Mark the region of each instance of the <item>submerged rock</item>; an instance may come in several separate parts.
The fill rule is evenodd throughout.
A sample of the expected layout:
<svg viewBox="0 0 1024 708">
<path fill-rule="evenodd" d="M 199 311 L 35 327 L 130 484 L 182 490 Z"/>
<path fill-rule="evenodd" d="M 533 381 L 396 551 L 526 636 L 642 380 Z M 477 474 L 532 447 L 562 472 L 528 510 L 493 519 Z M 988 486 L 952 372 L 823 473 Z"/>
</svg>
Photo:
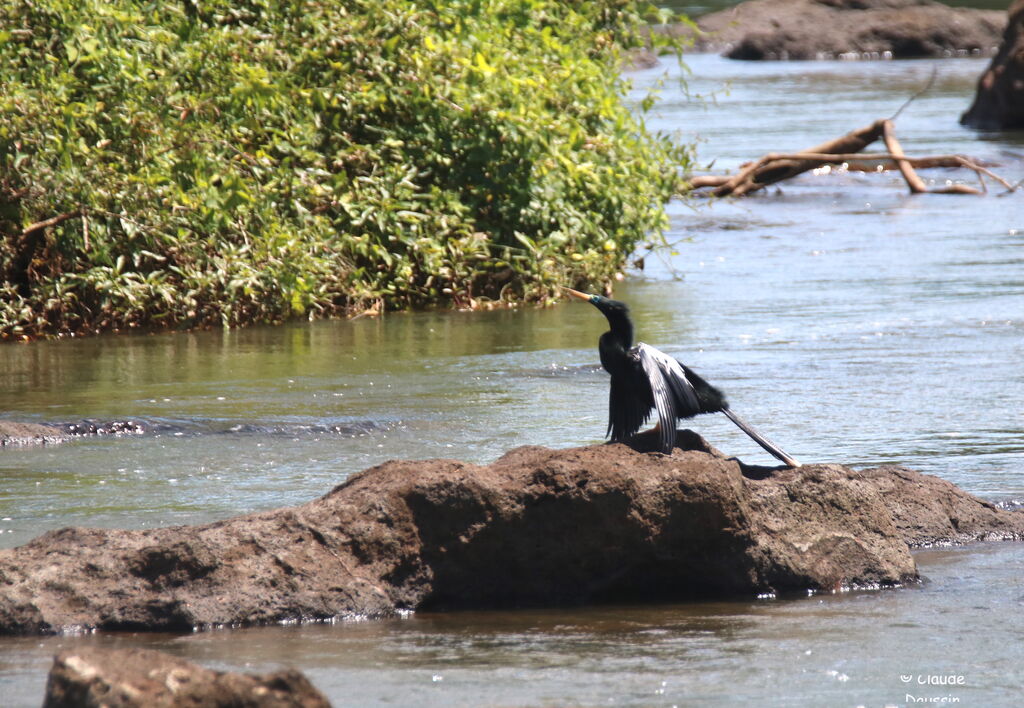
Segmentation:
<svg viewBox="0 0 1024 708">
<path fill-rule="evenodd" d="M 7 421 L 0 421 L 0 447 L 9 446 L 35 445 L 59 443 L 69 439 L 68 434 L 56 427 L 31 423 L 23 423 Z"/>
<path fill-rule="evenodd" d="M 1024 129 L 1024 0 L 1015 0 L 1010 6 L 1005 31 L 997 54 L 979 80 L 974 102 L 969 109 L 961 118 L 961 123 L 974 128 L 987 129 Z"/>
<path fill-rule="evenodd" d="M 388 615 L 423 608 L 501 607 L 755 595 L 897 585 L 918 579 L 910 545 L 1024 536 L 1024 515 L 995 508 L 939 479 L 894 466 L 858 471 L 838 465 L 808 465 L 798 469 L 751 467 L 720 455 L 694 433 L 681 431 L 673 455 L 645 453 L 617 444 L 558 450 L 523 446 L 485 467 L 452 460 L 392 461 L 355 475 L 327 495 L 304 505 L 243 516 L 205 525 L 135 531 L 68 528 L 46 534 L 21 547 L 0 551 L 0 633 L 45 633 L 81 630 L 186 630 L 202 627 Z"/>
<path fill-rule="evenodd" d="M 128 420 L 100 422 L 89 420 L 79 422 L 50 425 L 4 421 L 0 421 L 0 447 L 54 444 L 64 442 L 74 438 L 90 436 L 140 434 L 146 432 L 142 424 Z"/>
<path fill-rule="evenodd" d="M 145 649 L 106 649 L 94 647 L 81 647 L 57 655 L 49 675 L 43 708 L 80 708 L 84 706 L 108 706 L 120 708 L 168 708 L 186 706 L 201 706 L 212 708 L 329 708 L 330 702 L 297 670 L 286 670 L 264 675 L 255 675 L 214 671 L 162 652 Z"/>
<path fill-rule="evenodd" d="M 195 435 L 202 434 L 232 434 L 268 436 L 285 435 L 290 437 L 298 435 L 332 435 L 354 437 L 389 428 L 394 425 L 394 421 L 362 420 L 347 420 L 343 422 L 316 425 L 285 423 L 238 423 L 222 429 L 197 426 L 183 426 L 161 422 L 129 420 L 99 420 L 86 419 L 81 421 L 46 424 L 40 424 L 0 421 L 0 446 L 53 444 L 75 439 L 108 436 L 120 437 L 153 434 Z"/>
<path fill-rule="evenodd" d="M 85 420 L 80 422 L 63 424 L 59 427 L 68 435 L 72 437 L 100 436 L 111 435 L 119 436 L 124 435 L 138 435 L 146 432 L 146 427 L 137 421 L 126 420 L 104 421 Z"/>
<path fill-rule="evenodd" d="M 702 34 L 695 38 L 695 47 L 703 51 L 723 51 L 728 58 L 751 60 L 778 59 L 876 59 L 989 55 L 995 51 L 1005 19 L 1003 12 L 963 8 L 953 8 L 935 0 L 750 0 L 734 7 L 704 16 L 697 21 Z"/>
</svg>

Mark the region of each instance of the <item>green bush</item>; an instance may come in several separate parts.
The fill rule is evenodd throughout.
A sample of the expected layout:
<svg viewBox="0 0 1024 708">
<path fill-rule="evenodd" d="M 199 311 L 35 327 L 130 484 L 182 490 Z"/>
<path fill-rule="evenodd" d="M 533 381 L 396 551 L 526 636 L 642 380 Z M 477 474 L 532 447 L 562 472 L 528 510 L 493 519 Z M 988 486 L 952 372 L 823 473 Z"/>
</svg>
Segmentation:
<svg viewBox="0 0 1024 708">
<path fill-rule="evenodd" d="M 663 204 L 671 195 L 687 152 L 648 132 L 624 103 L 627 86 L 618 73 L 621 50 L 639 43 L 640 10 L 632 0 L 231 0 L 164 2 L 137 0 L 11 0 L 0 7 L 0 271 L 0 334 L 8 337 L 140 327 L 225 325 L 437 305 L 461 307 L 547 298 L 559 283 L 600 285 L 610 280 L 639 240 L 664 227 Z"/>
</svg>

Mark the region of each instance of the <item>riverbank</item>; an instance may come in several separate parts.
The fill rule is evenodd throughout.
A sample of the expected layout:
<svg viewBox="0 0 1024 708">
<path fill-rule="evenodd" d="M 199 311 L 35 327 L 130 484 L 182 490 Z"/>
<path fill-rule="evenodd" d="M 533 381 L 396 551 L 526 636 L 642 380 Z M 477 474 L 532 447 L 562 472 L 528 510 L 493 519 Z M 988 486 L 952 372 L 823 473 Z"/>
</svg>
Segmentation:
<svg viewBox="0 0 1024 708">
<path fill-rule="evenodd" d="M 648 131 L 624 99 L 627 88 L 618 71 L 620 52 L 640 44 L 644 17 L 635 3 L 554 4 L 539 14 L 524 0 L 501 0 L 486 7 L 441 2 L 426 9 L 389 1 L 349 8 L 325 1 L 295 7 L 262 2 L 248 9 L 158 7 L 133 0 L 118 0 L 97 24 L 91 8 L 70 3 L 60 12 L 35 11 L 14 5 L 0 10 L 0 24 L 12 30 L 0 43 L 0 112 L 5 124 L 0 151 L 0 339 L 16 340 L 117 331 L 227 327 L 431 307 L 474 309 L 548 300 L 566 282 L 599 288 L 612 282 L 637 244 L 664 228 L 663 204 L 674 194 L 676 169 L 688 161 L 688 149 Z"/>
<path fill-rule="evenodd" d="M 696 21 L 700 32 L 695 36 L 684 25 L 669 29 L 668 34 L 693 38 L 693 50 L 720 53 L 729 58 L 741 60 L 872 60 L 991 56 L 996 52 L 1007 20 L 1006 11 L 953 7 L 934 0 L 869 0 L 822 2 L 815 0 L 750 0 L 730 8 L 702 16 Z"/>
</svg>

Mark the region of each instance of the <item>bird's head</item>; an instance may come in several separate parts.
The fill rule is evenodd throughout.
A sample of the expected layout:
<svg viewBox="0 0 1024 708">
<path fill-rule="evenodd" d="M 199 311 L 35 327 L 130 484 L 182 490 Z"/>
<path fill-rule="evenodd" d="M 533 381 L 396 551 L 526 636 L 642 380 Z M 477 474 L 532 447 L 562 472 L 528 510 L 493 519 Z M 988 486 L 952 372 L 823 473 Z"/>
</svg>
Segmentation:
<svg viewBox="0 0 1024 708">
<path fill-rule="evenodd" d="M 568 294 L 576 298 L 588 301 L 604 314 L 610 324 L 612 331 L 624 339 L 627 343 L 631 341 L 633 328 L 629 316 L 629 309 L 626 303 L 599 295 L 586 293 L 568 288 L 562 287 Z"/>
<path fill-rule="evenodd" d="M 565 287 L 562 289 L 571 296 L 587 301 L 596 307 L 607 316 L 611 313 L 621 312 L 622 313 L 628 313 L 629 309 L 626 303 L 608 298 L 600 295 L 586 293 Z"/>
</svg>

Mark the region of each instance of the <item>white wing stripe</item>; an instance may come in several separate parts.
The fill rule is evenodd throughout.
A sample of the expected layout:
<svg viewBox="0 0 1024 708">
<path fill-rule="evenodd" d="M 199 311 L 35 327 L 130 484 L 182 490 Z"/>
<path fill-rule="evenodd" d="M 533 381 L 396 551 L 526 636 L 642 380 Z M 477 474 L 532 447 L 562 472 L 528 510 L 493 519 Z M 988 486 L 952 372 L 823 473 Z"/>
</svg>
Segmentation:
<svg viewBox="0 0 1024 708">
<path fill-rule="evenodd" d="M 663 452 L 670 453 L 675 442 L 676 426 L 676 414 L 673 396 L 669 389 L 671 382 L 666 380 L 666 369 L 671 372 L 665 360 L 671 361 L 685 381 L 685 375 L 677 362 L 656 349 L 640 342 L 633 349 L 650 383 L 655 404 L 658 414 L 660 430 L 660 441 Z"/>
<path fill-rule="evenodd" d="M 640 342 L 636 348 L 642 348 L 645 353 L 657 363 L 673 393 L 694 413 L 699 412 L 699 403 L 693 386 L 688 379 L 680 363 L 674 358 L 655 348 Z"/>
</svg>

